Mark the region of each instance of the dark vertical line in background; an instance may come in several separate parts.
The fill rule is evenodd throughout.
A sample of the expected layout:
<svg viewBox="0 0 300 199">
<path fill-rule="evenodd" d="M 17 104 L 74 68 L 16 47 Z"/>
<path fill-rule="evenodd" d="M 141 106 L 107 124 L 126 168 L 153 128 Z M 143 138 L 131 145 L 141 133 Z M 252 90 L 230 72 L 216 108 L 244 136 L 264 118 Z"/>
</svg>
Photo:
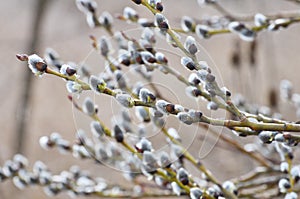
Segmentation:
<svg viewBox="0 0 300 199">
<path fill-rule="evenodd" d="M 18 110 L 18 115 L 16 123 L 17 127 L 16 128 L 16 152 L 19 153 L 24 151 L 25 147 L 24 140 L 26 136 L 27 126 L 27 116 L 28 110 L 30 103 L 30 98 L 32 91 L 32 81 L 33 77 L 30 70 L 26 70 L 24 74 L 22 93 L 21 95 L 20 110 Z M 38 49 L 40 37 L 40 31 L 42 23 L 46 9 L 48 0 L 36 0 L 34 8 L 32 11 L 33 15 L 32 16 L 32 23 L 30 37 L 27 48 L 26 53 L 35 53 Z"/>
</svg>

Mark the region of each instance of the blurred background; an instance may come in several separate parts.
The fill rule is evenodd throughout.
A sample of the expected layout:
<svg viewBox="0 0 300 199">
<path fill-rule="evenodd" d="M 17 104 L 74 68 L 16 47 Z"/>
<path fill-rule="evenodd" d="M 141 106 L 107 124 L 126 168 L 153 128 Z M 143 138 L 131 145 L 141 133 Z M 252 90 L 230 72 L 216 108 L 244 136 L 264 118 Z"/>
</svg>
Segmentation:
<svg viewBox="0 0 300 199">
<path fill-rule="evenodd" d="M 43 56 L 45 48 L 50 47 L 56 50 L 64 61 L 83 62 L 87 63 L 94 74 L 103 70 L 103 62 L 98 54 L 92 51 L 89 35 L 101 36 L 107 34 L 103 31 L 98 29 L 90 29 L 87 24 L 84 15 L 76 8 L 75 1 L 49 0 L 11 0 L 2 2 L 0 8 L 1 15 L 0 22 L 2 27 L 0 31 L 0 66 L 3 71 L 0 75 L 0 110 L 2 114 L 0 121 L 1 132 L 0 151 L 0 166 L 7 159 L 11 158 L 16 152 L 20 152 L 29 158 L 31 164 L 38 159 L 44 161 L 54 173 L 66 169 L 75 164 L 109 180 L 125 182 L 116 170 L 96 165 L 90 160 L 80 161 L 75 159 L 69 155 L 61 155 L 55 150 L 45 151 L 39 147 L 38 140 L 43 135 L 48 135 L 56 130 L 71 141 L 74 140 L 76 129 L 88 127 L 89 121 L 86 117 L 78 115 L 68 100 L 64 81 L 47 75 L 42 78 L 35 77 L 31 74 L 27 75 L 29 71 L 25 63 L 20 62 L 14 57 L 18 53 L 36 53 Z M 294 85 L 295 92 L 300 92 L 299 82 L 300 42 L 299 36 L 300 30 L 300 24 L 295 24 L 283 30 L 274 32 L 263 31 L 259 34 L 255 44 L 242 41 L 235 35 L 231 34 L 218 35 L 206 40 L 196 39 L 202 47 L 200 56 L 209 63 L 217 75 L 219 83 L 226 86 L 234 95 L 240 93 L 246 98 L 248 102 L 272 107 L 276 111 L 280 111 L 286 120 L 297 120 L 293 106 L 280 101 L 278 91 L 280 79 L 289 79 Z M 193 153 L 202 157 L 203 162 L 220 180 L 224 180 L 241 175 L 252 169 L 255 165 L 251 160 L 222 143 L 218 143 L 216 137 L 206 143 L 202 143 L 201 129 L 188 139 L 187 143 Z M 270 14 L 286 14 L 290 12 L 300 12 L 300 5 L 290 1 L 280 0 L 269 1 L 265 0 L 224 0 L 219 3 L 231 13 L 242 16 L 253 15 L 257 13 Z M 220 13 L 209 6 L 199 7 L 196 0 L 190 1 L 179 0 L 175 2 L 171 0 L 164 0 L 163 4 L 165 8 L 164 13 L 174 27 L 180 27 L 180 17 L 186 15 L 199 19 L 207 16 L 220 15 Z M 166 93 L 170 92 L 170 98 L 182 102 L 191 107 L 206 107 L 206 102 L 203 106 L 191 101 L 185 101 L 184 86 L 175 84 L 176 80 L 172 77 L 157 74 L 154 79 L 162 85 L 160 89 Z M 47 198 L 40 187 L 30 187 L 20 192 L 9 180 L 0 184 L 0 199 L 17 198 Z M 107 10 L 114 16 L 118 13 L 122 13 L 125 6 L 130 6 L 137 10 L 140 16 L 153 19 L 152 15 L 141 6 L 134 5 L 131 1 L 117 0 L 97 0 L 99 14 Z M 107 106 L 99 105 L 104 121 L 109 123 L 113 114 L 111 107 L 112 102 L 110 98 L 105 97 L 100 100 L 107 100 Z M 131 30 L 138 32 L 136 25 L 123 22 L 114 19 L 114 30 Z M 236 52 L 241 57 L 241 63 L 234 66 L 232 60 Z M 186 77 L 188 72 L 180 67 L 179 61 L 176 66 Z M 203 146 L 207 151 L 199 155 L 199 145 Z M 242 143 L 249 142 L 248 138 L 235 138 Z M 54 198 L 67 198 L 64 193 Z M 166 43 L 160 46 L 173 50 Z M 169 126 L 174 122 L 174 126 L 179 125 L 174 119 Z M 254 61 L 252 56 L 250 52 L 254 52 Z M 210 155 L 204 155 L 208 150 Z M 177 49 L 175 53 L 181 54 Z"/>
</svg>

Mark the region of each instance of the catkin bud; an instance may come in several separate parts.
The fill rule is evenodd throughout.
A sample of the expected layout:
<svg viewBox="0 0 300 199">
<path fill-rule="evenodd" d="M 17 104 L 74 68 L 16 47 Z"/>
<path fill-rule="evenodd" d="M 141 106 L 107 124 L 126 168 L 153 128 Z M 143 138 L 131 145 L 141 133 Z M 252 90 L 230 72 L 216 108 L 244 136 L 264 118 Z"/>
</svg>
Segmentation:
<svg viewBox="0 0 300 199">
<path fill-rule="evenodd" d="M 128 47 L 128 43 L 127 41 L 124 37 L 124 35 L 120 32 L 119 31 L 114 33 L 114 37 L 116 40 L 120 49 L 125 49 L 126 51 Z"/>
<path fill-rule="evenodd" d="M 142 161 L 144 165 L 149 167 L 153 169 L 154 171 L 157 167 L 157 161 L 155 156 L 152 152 L 148 151 L 144 151 L 143 154 L 143 159 Z"/>
<path fill-rule="evenodd" d="M 155 35 L 153 31 L 149 28 L 144 28 L 142 33 L 141 38 L 147 41 L 152 44 L 156 42 Z"/>
<path fill-rule="evenodd" d="M 298 199 L 298 194 L 295 192 L 290 192 L 286 194 L 284 198 L 285 199 Z"/>
<path fill-rule="evenodd" d="M 95 107 L 93 102 L 88 96 L 84 101 L 82 107 L 83 112 L 88 115 L 91 116 L 95 114 Z"/>
<path fill-rule="evenodd" d="M 182 57 L 181 59 L 181 63 L 182 65 L 190 70 L 195 70 L 196 68 L 196 66 L 192 59 L 189 57 Z"/>
<path fill-rule="evenodd" d="M 194 26 L 195 26 L 195 22 L 194 21 L 191 17 L 187 16 L 183 16 L 181 19 L 181 29 L 182 27 L 183 31 L 188 32 L 192 31 Z"/>
<path fill-rule="evenodd" d="M 167 153 L 163 151 L 160 155 L 160 159 L 159 163 L 160 167 L 165 168 L 165 167 L 168 168 L 171 166 L 171 161 L 169 156 L 168 153 Z"/>
<path fill-rule="evenodd" d="M 138 20 L 138 24 L 139 24 L 143 27 L 155 27 L 155 26 L 154 22 L 150 21 L 146 18 L 139 18 Z"/>
<path fill-rule="evenodd" d="M 90 28 L 95 28 L 96 27 L 98 22 L 97 19 L 93 13 L 88 12 L 87 14 L 86 12 L 86 18 L 87 24 L 88 24 Z"/>
<path fill-rule="evenodd" d="M 147 89 L 146 88 L 142 88 L 139 93 L 139 99 L 145 103 L 153 103 L 156 99 L 155 95 Z"/>
<path fill-rule="evenodd" d="M 95 147 L 95 154 L 98 161 L 99 159 L 102 163 L 102 161 L 106 161 L 109 160 L 109 157 L 107 152 L 105 148 L 102 144 L 98 143 Z"/>
<path fill-rule="evenodd" d="M 233 182 L 229 181 L 225 181 L 222 185 L 223 188 L 232 193 L 236 195 L 237 195 L 237 188 Z"/>
<path fill-rule="evenodd" d="M 105 90 L 106 84 L 101 78 L 101 80 L 97 77 L 93 75 L 91 75 L 91 77 L 89 79 L 89 83 L 91 87 L 92 90 L 96 92 L 103 92 L 104 88 Z"/>
<path fill-rule="evenodd" d="M 161 0 L 155 0 L 154 3 L 154 5 L 155 9 L 161 12 L 163 11 L 163 6 Z"/>
<path fill-rule="evenodd" d="M 274 138 L 275 141 L 280 142 L 285 142 L 285 139 L 283 135 L 284 134 L 278 133 Z"/>
<path fill-rule="evenodd" d="M 148 140 L 145 138 L 141 138 L 141 140 L 135 145 L 135 149 L 136 148 L 138 152 L 143 153 L 146 151 L 150 151 L 151 152 L 153 150 L 152 143 Z"/>
<path fill-rule="evenodd" d="M 208 73 L 206 70 L 199 70 L 201 71 L 197 71 L 197 74 L 200 80 L 201 79 L 202 81 L 206 81 L 206 77 Z"/>
<path fill-rule="evenodd" d="M 251 42 L 254 41 L 255 37 L 256 37 L 256 33 L 253 31 L 247 28 L 248 29 L 243 29 L 239 35 L 242 40 Z"/>
<path fill-rule="evenodd" d="M 198 63 L 201 69 L 203 70 L 210 71 L 210 69 L 207 63 L 208 62 L 203 61 L 199 61 Z"/>
<path fill-rule="evenodd" d="M 299 181 L 300 177 L 300 170 L 298 166 L 294 166 L 294 168 L 293 166 L 290 172 L 290 173 L 292 177 L 295 181 L 297 183 Z"/>
<path fill-rule="evenodd" d="M 28 61 L 28 55 L 26 54 L 16 54 L 16 58 L 21 61 Z"/>
<path fill-rule="evenodd" d="M 122 118 L 124 121 L 131 123 L 132 120 L 129 112 L 127 109 L 123 109 L 121 112 Z"/>
<path fill-rule="evenodd" d="M 141 52 L 140 53 L 141 57 L 144 63 L 151 65 L 152 64 L 156 62 L 156 60 L 155 56 L 151 53 L 147 51 L 143 51 Z"/>
<path fill-rule="evenodd" d="M 288 22 L 290 21 L 289 19 L 279 18 L 281 19 L 277 19 L 273 21 L 272 21 L 268 27 L 268 30 L 271 31 L 275 31 L 281 28 L 286 28 L 288 26 Z"/>
<path fill-rule="evenodd" d="M 180 168 L 178 171 L 176 176 L 179 181 L 184 185 L 188 185 L 189 183 L 189 178 L 188 173 L 184 168 Z"/>
<path fill-rule="evenodd" d="M 212 101 L 210 101 L 207 105 L 207 109 L 212 110 L 217 110 L 219 108 L 218 104 Z"/>
<path fill-rule="evenodd" d="M 231 96 L 231 92 L 225 87 L 222 87 L 221 90 L 224 94 L 226 97 L 230 97 Z"/>
<path fill-rule="evenodd" d="M 47 65 L 43 59 L 37 55 L 35 54 L 28 56 L 28 66 L 34 74 L 38 75 L 42 75 L 46 70 L 47 69 Z"/>
<path fill-rule="evenodd" d="M 100 50 L 101 54 L 105 57 L 109 55 L 108 54 L 111 50 L 110 44 L 108 40 L 105 36 L 102 36 L 100 39 Z"/>
<path fill-rule="evenodd" d="M 121 70 L 116 70 L 114 73 L 116 81 L 117 81 L 118 85 L 118 86 L 121 90 L 125 90 L 127 87 L 127 82 L 125 78 L 125 76 Z"/>
<path fill-rule="evenodd" d="M 201 121 L 201 118 L 203 114 L 202 112 L 191 109 L 190 109 L 188 113 L 189 113 L 189 115 L 193 120 L 194 122 Z"/>
<path fill-rule="evenodd" d="M 188 36 L 185 41 L 184 46 L 184 47 L 190 54 L 195 55 L 197 53 L 198 49 L 196 43 L 195 38 L 191 36 Z"/>
<path fill-rule="evenodd" d="M 156 13 L 155 15 L 155 19 L 157 26 L 163 31 L 167 31 L 165 30 L 169 29 L 168 21 L 165 17 L 165 16 L 159 13 Z"/>
<path fill-rule="evenodd" d="M 170 109 L 167 109 L 167 107 L 171 105 L 170 103 L 164 100 L 158 100 L 156 103 L 156 108 L 162 113 L 166 113 L 168 114 Z"/>
<path fill-rule="evenodd" d="M 25 181 L 18 176 L 14 176 L 12 179 L 13 183 L 18 189 L 23 190 L 26 186 L 27 185 L 26 181 Z"/>
<path fill-rule="evenodd" d="M 136 114 L 138 118 L 141 118 L 139 119 L 144 122 L 148 122 L 152 119 L 150 119 L 150 115 L 149 111 L 144 107 L 140 106 L 138 107 L 136 107 Z"/>
<path fill-rule="evenodd" d="M 260 132 L 258 136 L 260 140 L 264 143 L 268 143 L 268 144 L 272 143 L 273 140 L 277 133 L 272 131 L 263 131 L 261 132 Z"/>
<path fill-rule="evenodd" d="M 246 28 L 247 27 L 243 24 L 239 22 L 235 21 L 228 24 L 228 29 L 232 32 L 237 33 L 239 34 L 242 30 Z"/>
<path fill-rule="evenodd" d="M 59 55 L 56 51 L 51 48 L 48 48 L 45 50 L 44 57 L 46 61 L 46 63 L 49 63 L 47 64 L 52 65 L 58 68 L 59 70 L 62 64 L 60 60 Z"/>
<path fill-rule="evenodd" d="M 104 135 L 104 130 L 102 125 L 97 121 L 92 121 L 90 125 L 91 129 L 92 132 L 95 137 L 100 137 Z"/>
<path fill-rule="evenodd" d="M 215 81 L 215 76 L 210 73 L 209 72 L 206 76 L 207 83 L 208 82 L 210 82 L 211 83 Z"/>
<path fill-rule="evenodd" d="M 268 24 L 268 20 L 267 17 L 260 13 L 257 13 L 254 17 L 254 22 L 256 26 L 263 26 L 267 24 Z"/>
<path fill-rule="evenodd" d="M 285 179 L 287 178 L 282 178 L 278 183 L 278 187 L 280 192 L 283 193 L 285 193 L 289 190 L 287 189 L 290 189 L 291 185 L 289 181 L 290 180 Z"/>
<path fill-rule="evenodd" d="M 137 21 L 139 17 L 136 11 L 130 7 L 125 7 L 123 11 L 123 17 L 128 20 L 131 21 L 135 22 L 136 21 Z"/>
<path fill-rule="evenodd" d="M 116 97 L 115 97 L 118 102 L 122 105 L 127 108 L 129 108 L 133 107 L 135 103 L 134 104 L 134 99 L 128 94 L 124 94 L 120 93 L 122 94 L 117 94 Z"/>
<path fill-rule="evenodd" d="M 200 188 L 196 187 L 194 187 L 190 189 L 190 198 L 193 199 L 200 199 L 202 197 L 203 193 Z"/>
<path fill-rule="evenodd" d="M 24 156 L 21 154 L 15 154 L 13 158 L 13 161 L 18 164 L 21 168 L 28 166 L 28 159 Z"/>
<path fill-rule="evenodd" d="M 288 163 L 286 162 L 281 162 L 280 167 L 280 171 L 284 173 L 288 173 L 289 167 Z"/>
<path fill-rule="evenodd" d="M 239 22 L 235 21 L 230 23 L 229 22 L 228 28 L 230 31 L 239 35 L 241 39 L 245 40 L 246 41 L 253 41 L 256 35 L 255 32 L 247 28 L 247 27 L 243 24 Z"/>
<path fill-rule="evenodd" d="M 131 0 L 135 3 L 138 4 L 138 5 L 142 3 L 142 0 Z"/>
<path fill-rule="evenodd" d="M 60 69 L 60 73 L 64 75 L 71 76 L 75 74 L 77 73 L 75 72 L 77 72 L 75 68 L 69 65 L 65 64 L 63 64 Z"/>
<path fill-rule="evenodd" d="M 196 35 L 201 39 L 206 39 L 210 37 L 211 36 L 210 34 L 210 30 L 208 26 L 204 25 L 198 24 L 195 28 Z"/>
<path fill-rule="evenodd" d="M 201 81 L 198 77 L 197 74 L 193 73 L 191 73 L 188 78 L 188 80 L 190 84 L 195 86 L 201 83 Z"/>
<path fill-rule="evenodd" d="M 156 52 L 155 55 L 156 60 L 161 64 L 166 64 L 164 65 L 168 64 L 168 60 L 164 54 L 160 52 Z"/>
<path fill-rule="evenodd" d="M 83 90 L 81 84 L 78 83 L 73 81 L 67 81 L 66 86 L 67 89 L 69 93 L 79 93 Z"/>
<path fill-rule="evenodd" d="M 152 53 L 153 51 L 154 53 L 153 46 L 150 42 L 145 39 L 140 39 L 139 42 L 140 46 L 146 50 L 147 51 Z"/>
<path fill-rule="evenodd" d="M 39 140 L 39 143 L 42 148 L 46 150 L 47 150 L 52 146 L 55 144 L 48 139 L 50 138 L 46 136 L 42 136 Z"/>
<path fill-rule="evenodd" d="M 189 117 L 191 116 L 187 113 L 185 112 L 181 112 L 177 114 L 178 119 L 182 122 L 188 125 L 191 125 L 194 121 L 192 117 Z"/>
<path fill-rule="evenodd" d="M 117 125 L 115 125 L 114 130 L 114 136 L 117 142 L 123 142 L 124 138 L 124 134 L 121 128 Z"/>
<path fill-rule="evenodd" d="M 113 21 L 113 17 L 112 16 L 109 12 L 105 11 L 100 15 L 99 19 L 99 23 L 104 27 L 107 29 L 110 29 L 112 25 Z"/>
<path fill-rule="evenodd" d="M 175 182 L 173 182 L 171 183 L 172 191 L 178 196 L 180 196 L 182 191 L 182 190 L 179 185 Z"/>
<path fill-rule="evenodd" d="M 165 123 L 165 119 L 160 117 L 153 117 L 153 123 L 159 128 L 160 128 L 164 127 Z"/>
<path fill-rule="evenodd" d="M 126 50 L 124 49 L 120 49 L 118 52 L 118 62 L 126 66 L 129 66 L 131 63 L 131 57 L 130 53 Z"/>
<path fill-rule="evenodd" d="M 95 12 L 97 8 L 97 3 L 93 0 L 76 0 L 76 4 L 78 9 L 84 13 L 95 13 Z"/>
<path fill-rule="evenodd" d="M 70 151 L 71 147 L 70 143 L 69 142 L 69 141 L 63 139 L 59 139 L 56 144 L 58 149 L 61 154 L 65 154 Z"/>
</svg>

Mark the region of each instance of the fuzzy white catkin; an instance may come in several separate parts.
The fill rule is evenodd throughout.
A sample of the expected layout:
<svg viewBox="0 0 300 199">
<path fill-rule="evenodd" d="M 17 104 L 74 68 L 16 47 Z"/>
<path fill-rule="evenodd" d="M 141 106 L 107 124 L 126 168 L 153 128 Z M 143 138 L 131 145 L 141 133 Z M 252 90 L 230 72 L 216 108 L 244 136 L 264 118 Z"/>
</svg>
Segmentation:
<svg viewBox="0 0 300 199">
<path fill-rule="evenodd" d="M 100 15 L 99 20 L 100 24 L 105 27 L 108 28 L 112 25 L 113 21 L 113 17 L 112 16 L 109 12 L 105 11 Z"/>
<path fill-rule="evenodd" d="M 191 125 L 193 122 L 193 118 L 189 116 L 189 114 L 185 112 L 181 112 L 177 114 L 178 119 L 182 122 L 188 125 Z"/>
<path fill-rule="evenodd" d="M 40 136 L 39 143 L 40 145 L 43 149 L 48 150 L 49 150 L 49 144 L 48 146 L 49 141 L 49 138 L 46 136 L 42 136 L 41 138 Z"/>
<path fill-rule="evenodd" d="M 170 105 L 170 103 L 164 100 L 158 100 L 156 103 L 156 107 L 158 110 L 159 111 L 162 113 L 164 113 L 168 114 L 167 109 L 166 111 L 166 107 L 169 103 Z"/>
<path fill-rule="evenodd" d="M 284 198 L 285 199 L 298 199 L 298 194 L 294 192 L 290 192 L 286 194 Z"/>
<path fill-rule="evenodd" d="M 160 158 L 159 165 L 164 168 L 165 167 L 171 164 L 170 158 L 168 153 L 164 151 L 162 151 L 160 155 Z"/>
<path fill-rule="evenodd" d="M 210 31 L 209 27 L 205 25 L 199 24 L 195 27 L 195 29 L 196 35 L 201 39 L 205 39 L 210 37 L 209 31 Z"/>
<path fill-rule="evenodd" d="M 154 169 L 156 168 L 156 165 L 157 161 L 155 155 L 154 156 L 153 152 L 148 151 L 144 151 L 143 156 L 143 161 L 142 159 L 143 164 L 150 167 Z"/>
<path fill-rule="evenodd" d="M 195 23 L 193 19 L 191 17 L 187 16 L 183 16 L 181 19 L 181 27 L 183 30 L 183 31 L 187 32 L 192 31 L 193 26 Z"/>
<path fill-rule="evenodd" d="M 193 199 L 200 199 L 203 194 L 203 193 L 200 188 L 196 187 L 194 187 L 190 189 L 190 198 Z"/>
<path fill-rule="evenodd" d="M 25 167 L 28 166 L 28 159 L 24 156 L 21 154 L 15 154 L 13 158 L 13 161 L 20 165 L 21 167 Z"/>
<path fill-rule="evenodd" d="M 111 45 L 108 39 L 104 36 L 103 35 L 100 39 L 99 44 L 101 54 L 105 57 L 108 56 L 108 55 L 111 50 Z"/>
<path fill-rule="evenodd" d="M 178 196 L 182 195 L 181 194 L 181 189 L 177 183 L 176 182 L 173 182 L 171 183 L 172 191 Z"/>
<path fill-rule="evenodd" d="M 87 24 L 88 24 L 90 28 L 95 28 L 96 26 L 96 22 L 93 14 L 89 12 L 87 13 L 86 14 L 86 18 Z"/>
<path fill-rule="evenodd" d="M 123 17 L 128 20 L 134 20 L 138 19 L 138 15 L 136 11 L 130 7 L 125 7 L 123 11 Z"/>
<path fill-rule="evenodd" d="M 145 138 L 141 138 L 141 140 L 136 144 L 136 148 L 137 148 L 141 151 L 143 152 L 148 151 L 152 151 L 153 149 L 152 144 L 149 140 Z"/>
<path fill-rule="evenodd" d="M 95 114 L 95 109 L 94 102 L 88 97 L 86 98 L 85 99 L 82 106 L 83 112 L 88 115 L 90 115 L 90 116 Z"/>
<path fill-rule="evenodd" d="M 258 14 L 255 14 L 254 18 L 254 22 L 256 26 L 262 26 L 267 24 L 268 22 L 268 21 L 267 17 L 260 13 L 256 13 Z"/>
<path fill-rule="evenodd" d="M 47 66 L 45 62 L 42 58 L 35 54 L 31 54 L 33 55 L 28 56 L 28 66 L 32 72 L 33 73 L 40 76 L 43 74 Z M 39 68 L 38 69 L 37 64 L 41 64 L 45 65 L 43 66 Z"/>
<path fill-rule="evenodd" d="M 82 12 L 88 14 L 86 13 L 91 13 L 95 11 L 97 8 L 97 3 L 93 0 L 76 0 L 76 4 L 78 9 Z"/>
<path fill-rule="evenodd" d="M 132 97 L 128 94 L 117 94 L 116 97 L 115 97 L 118 102 L 122 105 L 127 108 L 130 108 L 134 106 L 134 101 Z"/>
<path fill-rule="evenodd" d="M 187 37 L 184 43 L 184 46 L 187 51 L 193 55 L 195 55 L 197 53 L 198 49 L 197 47 L 195 38 L 191 36 L 187 36 Z"/>
<path fill-rule="evenodd" d="M 97 121 L 92 121 L 90 125 L 91 129 L 92 132 L 95 137 L 102 137 L 104 134 L 104 130 L 100 123 Z"/>
<path fill-rule="evenodd" d="M 66 86 L 68 92 L 70 93 L 77 94 L 81 93 L 82 89 L 82 87 L 79 83 L 72 81 L 67 81 Z"/>
</svg>

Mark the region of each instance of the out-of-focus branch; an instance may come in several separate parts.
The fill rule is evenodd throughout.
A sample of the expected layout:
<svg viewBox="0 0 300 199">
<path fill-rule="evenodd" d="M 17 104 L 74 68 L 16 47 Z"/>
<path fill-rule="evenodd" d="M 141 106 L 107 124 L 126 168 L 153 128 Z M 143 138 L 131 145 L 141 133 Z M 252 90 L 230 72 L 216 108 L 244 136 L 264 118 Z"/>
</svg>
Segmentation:
<svg viewBox="0 0 300 199">
<path fill-rule="evenodd" d="M 17 153 L 24 152 L 25 147 L 24 144 L 24 139 L 26 136 L 28 111 L 30 102 L 30 97 L 32 93 L 32 82 L 33 78 L 30 71 L 26 70 L 24 73 L 23 82 L 21 85 L 23 85 L 22 91 L 20 99 L 20 104 L 19 109 L 17 113 L 18 114 L 16 124 L 16 139 L 15 150 Z M 40 39 L 40 33 L 42 22 L 44 18 L 46 11 L 47 5 L 49 1 L 47 0 L 36 0 L 34 8 L 32 12 L 33 13 L 32 20 L 32 27 L 29 29 L 32 30 L 28 44 L 28 52 L 33 52 L 37 51 Z"/>
</svg>

